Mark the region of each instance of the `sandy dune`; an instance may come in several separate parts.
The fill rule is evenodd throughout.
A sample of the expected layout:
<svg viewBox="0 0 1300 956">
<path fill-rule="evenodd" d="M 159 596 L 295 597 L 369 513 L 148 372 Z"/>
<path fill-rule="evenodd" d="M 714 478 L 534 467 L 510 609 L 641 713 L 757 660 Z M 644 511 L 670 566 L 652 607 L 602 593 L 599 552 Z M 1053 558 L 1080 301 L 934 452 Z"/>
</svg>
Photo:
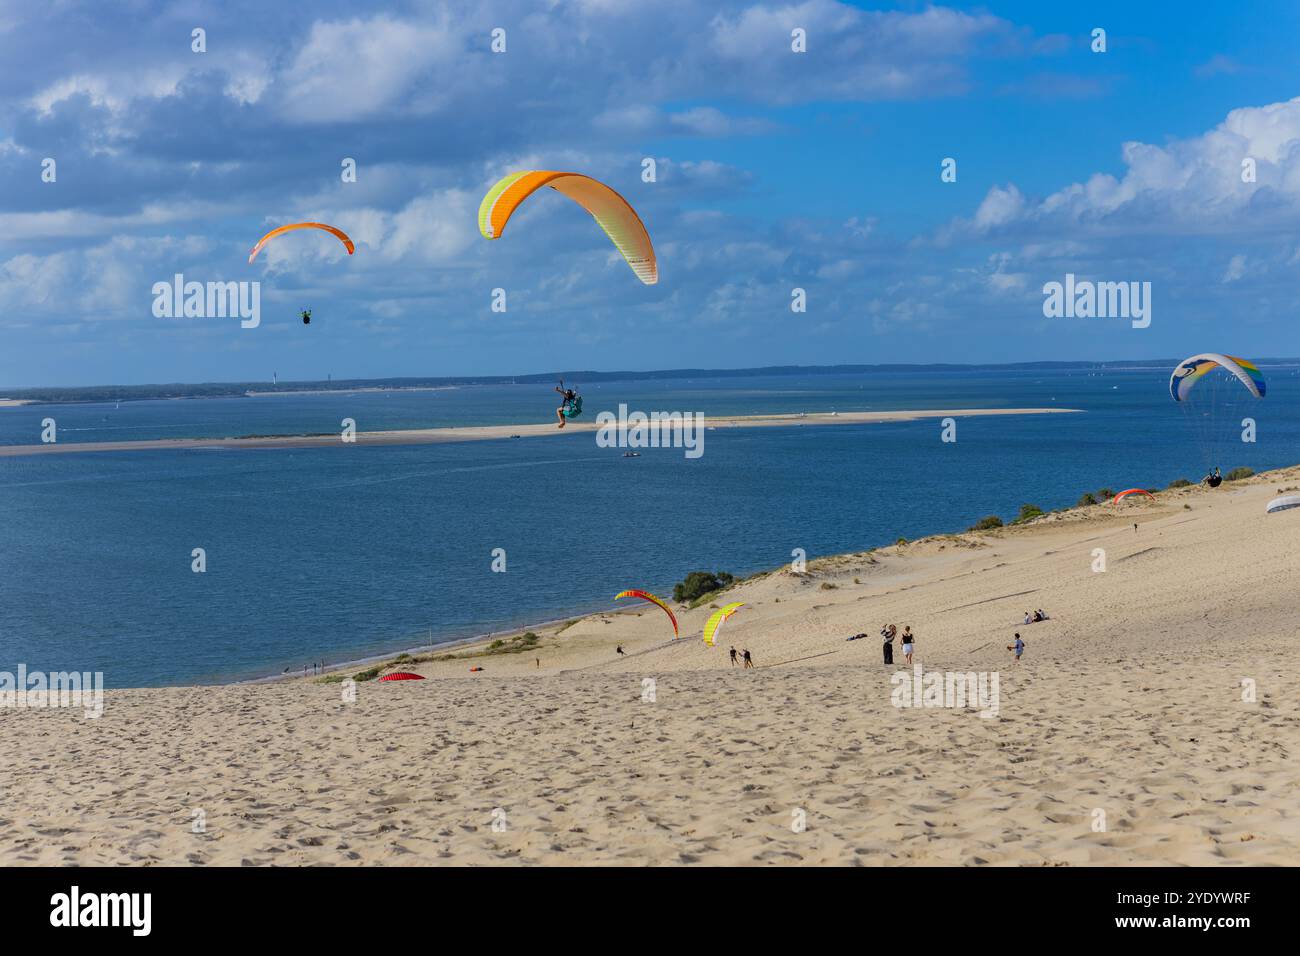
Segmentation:
<svg viewBox="0 0 1300 956">
<path fill-rule="evenodd" d="M 229 449 L 252 448 L 354 447 L 360 445 L 402 445 L 503 439 L 593 432 L 598 429 L 593 416 L 589 419 L 572 421 L 562 430 L 553 421 L 541 424 L 478 426 L 358 432 L 353 442 L 344 443 L 338 434 L 254 436 L 219 438 L 194 438 L 107 442 L 72 442 L 20 445 L 0 445 L 0 457 L 109 451 L 177 450 L 215 448 Z M 863 424 L 917 420 L 930 418 L 1074 413 L 1079 410 L 1064 408 L 997 408 L 975 409 L 821 413 L 706 418 L 707 427 L 734 428 L 810 425 Z"/>
<path fill-rule="evenodd" d="M 1263 504 L 1281 488 L 1300 485 L 1300 468 L 1220 488 L 1161 493 L 1158 501 L 1086 508 L 1012 530 L 946 537 L 813 563 L 805 577 L 780 570 L 735 586 L 723 599 L 747 602 L 711 650 L 698 638 L 709 607 L 680 611 L 683 638 L 675 643 L 663 612 L 650 606 L 548 628 L 534 652 L 417 663 L 425 682 L 358 684 L 355 704 L 342 701 L 343 685 L 302 681 L 222 687 L 111 691 L 98 721 L 67 711 L 0 710 L 0 863 L 170 864 L 814 864 L 1231 865 L 1300 863 L 1300 718 L 1297 577 L 1300 510 L 1266 516 Z M 895 708 L 876 633 L 885 621 L 910 624 L 918 634 L 917 659 L 928 670 L 997 671 L 1000 691 L 996 718 L 969 709 Z M 746 672 L 727 664 L 731 644 L 751 650 L 759 668 Z M 1017 666 L 1004 646 L 1018 629 L 1029 645 Z M 1039 606 L 1053 619 L 1024 627 L 1020 614 Z M 194 811 L 206 813 L 206 833 L 191 833 Z M 1096 548 L 1105 549 L 1107 571 L 1093 571 Z M 1256 700 L 1243 701 L 1243 678 L 1255 682 Z"/>
</svg>

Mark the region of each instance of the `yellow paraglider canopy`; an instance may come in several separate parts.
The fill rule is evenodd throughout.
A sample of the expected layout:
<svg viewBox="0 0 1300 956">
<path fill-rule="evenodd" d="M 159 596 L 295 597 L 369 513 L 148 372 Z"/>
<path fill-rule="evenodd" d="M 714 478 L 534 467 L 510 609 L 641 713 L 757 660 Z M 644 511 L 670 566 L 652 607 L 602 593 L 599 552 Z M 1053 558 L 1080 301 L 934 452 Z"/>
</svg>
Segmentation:
<svg viewBox="0 0 1300 956">
<path fill-rule="evenodd" d="M 655 284 L 658 278 L 656 257 L 647 230 L 633 208 L 614 190 L 592 178 L 581 174 L 552 171 L 524 171 L 509 174 L 494 185 L 481 202 L 478 218 L 480 231 L 487 240 L 500 238 L 511 216 L 521 203 L 541 187 L 548 186 L 572 199 L 589 212 L 611 240 L 640 280 L 647 285 Z"/>
<path fill-rule="evenodd" d="M 704 642 L 710 646 L 714 646 L 716 638 L 724 622 L 740 608 L 744 606 L 744 602 L 738 602 L 729 604 L 718 610 L 707 620 L 704 630 Z"/>
</svg>

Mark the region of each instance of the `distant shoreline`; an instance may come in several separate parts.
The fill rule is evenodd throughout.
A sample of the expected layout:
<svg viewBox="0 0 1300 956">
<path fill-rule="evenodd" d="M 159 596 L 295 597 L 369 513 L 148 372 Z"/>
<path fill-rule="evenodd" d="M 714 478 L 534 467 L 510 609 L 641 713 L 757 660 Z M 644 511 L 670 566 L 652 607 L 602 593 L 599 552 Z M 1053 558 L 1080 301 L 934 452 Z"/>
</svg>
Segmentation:
<svg viewBox="0 0 1300 956">
<path fill-rule="evenodd" d="M 243 394 L 247 397 L 265 397 L 269 396 L 284 397 L 320 395 L 348 395 L 362 393 L 415 392 L 456 390 L 462 387 L 457 385 L 430 385 L 428 386 L 413 386 L 398 388 L 375 386 L 361 386 L 343 389 L 324 389 L 268 390 L 250 389 Z"/>
<path fill-rule="evenodd" d="M 501 375 L 357 378 L 271 382 L 266 381 L 35 387 L 0 385 L 0 391 L 10 399 L 32 404 L 98 404 L 123 401 L 247 397 L 251 394 L 315 394 L 356 391 L 403 391 L 453 387 L 516 385 L 550 387 L 561 379 L 589 386 L 598 382 L 635 382 L 766 377 L 925 374 L 929 373 L 1016 372 L 1038 374 L 1057 373 L 1099 375 L 1129 371 L 1171 371 L 1180 361 L 1179 357 L 1114 360 L 1032 361 L 1005 363 L 909 363 L 822 365 L 801 366 L 789 365 L 723 369 L 691 368 L 655 370 L 557 370 L 548 372 Z M 1257 356 L 1254 363 L 1262 368 L 1297 368 L 1300 358 Z"/>
<path fill-rule="evenodd" d="M 592 432 L 598 428 L 594 421 L 571 422 L 565 429 L 558 429 L 554 423 L 451 427 L 365 432 L 356 432 L 355 442 L 345 443 L 338 434 L 249 436 L 216 438 L 185 438 L 103 442 L 57 443 L 28 445 L 0 445 L 0 457 L 94 452 L 167 451 L 198 449 L 243 449 L 298 448 L 360 445 L 405 445 L 506 439 Z M 810 425 L 865 424 L 910 421 L 933 418 L 1080 413 L 1080 409 L 1060 408 L 991 408 L 987 409 L 949 409 L 867 412 L 843 412 L 717 417 L 704 419 L 707 428 L 797 427 Z"/>
</svg>

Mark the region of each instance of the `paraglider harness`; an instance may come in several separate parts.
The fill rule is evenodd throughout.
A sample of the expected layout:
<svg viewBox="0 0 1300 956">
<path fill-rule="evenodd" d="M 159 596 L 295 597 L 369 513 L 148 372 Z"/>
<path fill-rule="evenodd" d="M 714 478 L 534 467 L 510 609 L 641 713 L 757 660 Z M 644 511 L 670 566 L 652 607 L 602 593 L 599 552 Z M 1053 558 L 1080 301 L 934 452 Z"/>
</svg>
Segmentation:
<svg viewBox="0 0 1300 956">
<path fill-rule="evenodd" d="M 303 324 L 310 324 L 311 318 L 311 310 L 300 310 L 300 314 Z"/>
<path fill-rule="evenodd" d="M 1217 467 L 1213 472 L 1206 476 L 1205 481 L 1210 488 L 1217 488 L 1222 482 L 1222 477 L 1219 473 Z"/>
<path fill-rule="evenodd" d="M 582 404 L 583 400 L 581 396 L 577 394 L 575 390 L 566 390 L 564 394 L 561 407 L 565 418 L 573 418 L 579 416 L 582 411 Z M 563 379 L 560 383 L 561 390 L 563 388 Z M 572 393 L 572 398 L 569 397 L 569 393 Z"/>
</svg>

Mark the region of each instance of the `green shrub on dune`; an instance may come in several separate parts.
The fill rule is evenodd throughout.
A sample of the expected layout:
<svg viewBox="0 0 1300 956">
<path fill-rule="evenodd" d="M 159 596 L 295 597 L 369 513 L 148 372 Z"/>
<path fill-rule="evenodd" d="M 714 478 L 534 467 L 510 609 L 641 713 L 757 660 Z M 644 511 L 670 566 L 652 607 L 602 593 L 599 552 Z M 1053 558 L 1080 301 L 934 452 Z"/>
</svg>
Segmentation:
<svg viewBox="0 0 1300 956">
<path fill-rule="evenodd" d="M 675 585 L 673 591 L 673 598 L 675 602 L 684 604 L 696 601 L 714 592 L 721 590 L 734 582 L 734 576 L 726 572 L 693 571 L 688 574 L 685 580 Z"/>
<path fill-rule="evenodd" d="M 1225 480 L 1230 481 L 1242 480 L 1254 476 L 1253 470 L 1247 467 L 1239 467 L 1233 469 L 1223 476 Z"/>
<path fill-rule="evenodd" d="M 1171 482 L 1167 487 L 1170 489 L 1176 489 L 1191 486 L 1193 483 L 1189 480 L 1185 478 L 1178 478 Z"/>
<path fill-rule="evenodd" d="M 1027 503 L 1022 505 L 1019 515 L 1012 523 L 1017 524 L 1027 522 L 1044 514 L 1043 510 L 1037 505 Z"/>
<path fill-rule="evenodd" d="M 1081 507 L 1098 504 L 1098 499 L 1090 492 L 1088 493 L 1084 493 L 1078 501 L 1075 507 Z"/>
</svg>

